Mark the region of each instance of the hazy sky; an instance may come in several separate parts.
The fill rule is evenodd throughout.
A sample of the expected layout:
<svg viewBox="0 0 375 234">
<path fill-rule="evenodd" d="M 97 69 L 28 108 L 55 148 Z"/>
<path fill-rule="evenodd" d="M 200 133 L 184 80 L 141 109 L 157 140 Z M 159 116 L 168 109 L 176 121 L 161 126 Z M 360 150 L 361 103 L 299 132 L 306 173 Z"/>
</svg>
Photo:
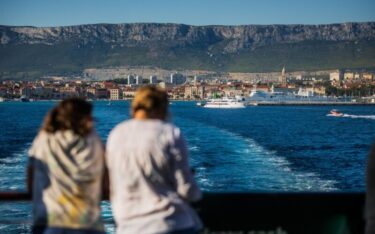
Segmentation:
<svg viewBox="0 0 375 234">
<path fill-rule="evenodd" d="M 178 23 L 197 25 L 213 25 L 264 24 L 321 24 L 351 22 L 375 21 L 375 0 L 136 0 L 132 1 L 126 0 L 0 0 L 0 25 L 59 26 L 98 23 L 124 23 L 145 22 Z"/>
</svg>

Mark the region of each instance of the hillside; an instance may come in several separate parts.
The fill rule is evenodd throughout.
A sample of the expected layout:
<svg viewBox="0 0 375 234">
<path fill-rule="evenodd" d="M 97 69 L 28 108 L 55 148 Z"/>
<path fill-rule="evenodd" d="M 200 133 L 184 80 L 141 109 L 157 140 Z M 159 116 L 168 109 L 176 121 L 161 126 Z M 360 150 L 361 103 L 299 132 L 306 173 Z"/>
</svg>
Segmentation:
<svg viewBox="0 0 375 234">
<path fill-rule="evenodd" d="M 65 74 L 80 73 L 83 69 L 93 67 L 112 67 L 129 65 L 134 66 L 147 65 L 170 69 L 200 69 L 226 71 L 253 72 L 279 71 L 285 64 L 290 71 L 295 70 L 308 70 L 346 68 L 375 68 L 375 21 L 367 23 L 353 23 L 322 25 L 254 25 L 232 26 L 194 26 L 178 24 L 102 24 L 44 28 L 0 26 L 0 78 L 21 78 L 51 74 Z"/>
</svg>

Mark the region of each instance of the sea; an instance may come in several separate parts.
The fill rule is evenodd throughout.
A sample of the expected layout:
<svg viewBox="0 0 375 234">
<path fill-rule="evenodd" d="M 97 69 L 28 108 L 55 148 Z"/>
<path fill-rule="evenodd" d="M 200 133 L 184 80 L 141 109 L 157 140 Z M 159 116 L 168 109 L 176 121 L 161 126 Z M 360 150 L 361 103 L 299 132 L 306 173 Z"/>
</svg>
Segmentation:
<svg viewBox="0 0 375 234">
<path fill-rule="evenodd" d="M 365 172 L 368 153 L 375 140 L 375 106 L 251 106 L 241 109 L 208 109 L 196 106 L 195 102 L 181 101 L 171 101 L 169 121 L 180 127 L 188 143 L 191 167 L 195 169 L 195 177 L 203 191 L 216 192 L 365 192 Z M 0 103 L 0 191 L 25 191 L 25 174 L 28 157 L 27 152 L 46 114 L 56 103 L 52 101 L 27 102 L 8 102 Z M 94 116 L 97 131 L 105 143 L 111 129 L 121 122 L 130 118 L 130 102 L 126 101 L 110 102 L 97 100 L 94 104 Z M 29 233 L 32 221 L 30 202 L 0 202 L 0 233 Z M 108 234 L 114 232 L 113 219 L 109 202 L 102 202 L 102 212 Z M 329 111 L 334 108 L 346 114 L 342 117 L 328 116 Z"/>
</svg>

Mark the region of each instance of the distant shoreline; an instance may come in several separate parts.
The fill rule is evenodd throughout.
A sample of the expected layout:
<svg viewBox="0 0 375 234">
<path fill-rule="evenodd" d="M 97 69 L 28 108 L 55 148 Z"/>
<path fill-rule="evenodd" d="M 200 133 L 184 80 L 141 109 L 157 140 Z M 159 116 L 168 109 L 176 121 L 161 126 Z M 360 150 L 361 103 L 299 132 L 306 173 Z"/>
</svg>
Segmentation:
<svg viewBox="0 0 375 234">
<path fill-rule="evenodd" d="M 257 103 L 257 106 L 368 106 L 375 105 L 375 103 L 365 103 L 347 102 L 320 102 L 304 103 L 286 102 L 274 103 L 269 102 L 265 103 Z"/>
<path fill-rule="evenodd" d="M 248 106 L 370 106 L 375 105 L 375 102 L 320 102 L 252 102 L 247 105 Z M 127 98 L 129 99 L 114 100 L 108 99 L 88 100 L 86 101 L 95 102 L 127 102 L 132 100 L 132 98 Z M 58 102 L 62 100 L 63 99 L 43 99 L 41 100 L 32 100 L 22 103 L 44 102 Z M 169 99 L 170 102 L 194 102 L 205 101 L 203 100 L 198 100 L 200 99 L 195 100 L 177 99 Z M 5 100 L 7 101 L 0 102 L 1 103 L 10 103 L 8 102 L 16 103 L 20 103 L 23 101 L 19 100 Z"/>
</svg>

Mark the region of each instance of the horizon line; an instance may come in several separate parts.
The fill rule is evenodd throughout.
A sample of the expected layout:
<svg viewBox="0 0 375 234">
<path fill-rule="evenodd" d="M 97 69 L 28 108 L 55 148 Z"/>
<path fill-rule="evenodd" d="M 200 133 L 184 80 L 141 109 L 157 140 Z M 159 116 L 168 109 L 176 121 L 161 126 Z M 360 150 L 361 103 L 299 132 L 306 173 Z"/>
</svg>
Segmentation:
<svg viewBox="0 0 375 234">
<path fill-rule="evenodd" d="M 24 27 L 45 28 L 66 27 L 84 26 L 87 25 L 115 25 L 136 24 L 150 24 L 171 25 L 184 25 L 198 27 L 220 26 L 229 26 L 227 27 L 234 26 L 264 26 L 283 25 L 287 26 L 300 25 L 312 26 L 323 25 L 335 25 L 350 24 L 371 23 L 375 23 L 375 21 L 347 21 L 347 22 L 325 23 L 316 24 L 302 23 L 284 23 L 262 24 L 204 24 L 200 25 L 194 24 L 181 23 L 167 22 L 138 22 L 116 23 L 107 23 L 103 22 L 99 23 L 84 23 L 80 24 L 64 25 L 45 26 L 27 25 L 11 25 L 1 24 L 0 22 L 0 26 L 11 27 Z"/>
</svg>

